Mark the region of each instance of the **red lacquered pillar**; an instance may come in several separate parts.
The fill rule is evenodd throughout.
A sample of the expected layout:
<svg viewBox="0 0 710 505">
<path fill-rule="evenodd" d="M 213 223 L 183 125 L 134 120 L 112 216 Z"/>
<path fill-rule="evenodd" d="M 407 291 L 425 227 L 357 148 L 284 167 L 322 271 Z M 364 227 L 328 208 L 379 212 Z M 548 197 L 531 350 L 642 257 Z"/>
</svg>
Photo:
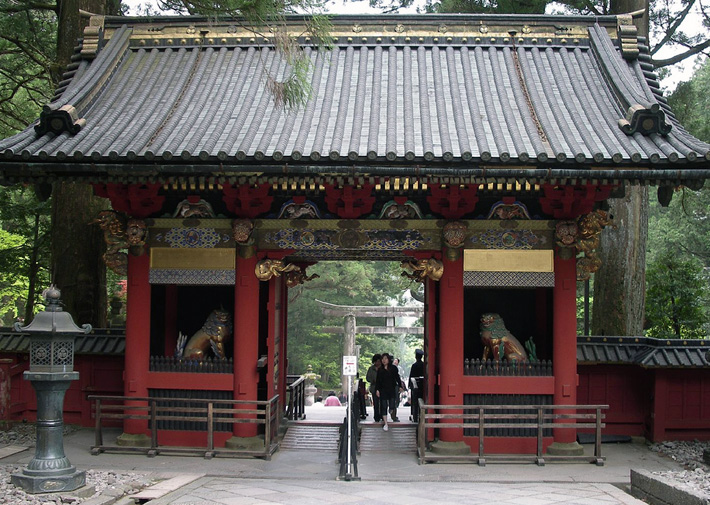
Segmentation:
<svg viewBox="0 0 710 505">
<path fill-rule="evenodd" d="M 576 351 L 577 347 L 576 314 L 576 258 L 562 259 L 556 253 L 554 262 L 555 276 L 555 282 L 553 294 L 553 373 L 555 381 L 554 400 L 554 405 L 577 405 L 577 366 Z M 576 429 L 559 429 L 553 431 L 554 441 L 558 443 L 574 443 L 576 439 Z M 571 413 L 573 410 L 560 410 L 555 413 Z M 570 419 L 563 421 L 569 423 Z"/>
<path fill-rule="evenodd" d="M 462 383 L 463 371 L 464 296 L 463 283 L 463 257 L 453 260 L 443 259 L 444 267 L 444 273 L 439 282 L 439 327 L 438 332 L 439 342 L 436 351 L 438 362 L 439 403 L 443 405 L 463 405 Z M 446 442 L 463 441 L 463 428 L 449 428 L 440 430 L 439 439 Z M 461 411 L 446 411 L 446 413 L 461 413 Z"/>
<path fill-rule="evenodd" d="M 131 397 L 148 397 L 147 385 L 148 381 L 150 346 L 150 327 L 151 293 L 149 280 L 150 258 L 148 254 L 137 256 L 128 254 L 128 278 L 126 312 L 126 329 L 124 383 L 124 395 Z M 148 428 L 148 420 L 124 420 L 124 433 L 129 434 L 147 434 Z M 135 405 L 140 403 L 126 401 L 126 405 Z"/>
<path fill-rule="evenodd" d="M 258 372 L 257 368 L 259 335 L 259 297 L 260 283 L 255 274 L 255 268 L 257 260 L 255 253 L 247 258 L 238 254 L 236 260 L 235 298 L 234 319 L 234 400 L 257 400 Z M 258 432 L 256 424 L 248 423 L 235 423 L 233 432 L 236 437 L 249 437 L 256 436 Z M 238 408 L 254 408 L 257 406 L 238 405 Z"/>
</svg>

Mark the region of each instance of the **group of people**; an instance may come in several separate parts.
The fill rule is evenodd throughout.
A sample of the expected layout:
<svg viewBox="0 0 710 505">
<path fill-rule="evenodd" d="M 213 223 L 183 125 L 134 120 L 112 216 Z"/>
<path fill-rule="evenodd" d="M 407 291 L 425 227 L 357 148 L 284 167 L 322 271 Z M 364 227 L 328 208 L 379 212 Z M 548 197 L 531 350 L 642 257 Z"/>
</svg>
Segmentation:
<svg viewBox="0 0 710 505">
<path fill-rule="evenodd" d="M 374 354 L 372 358 L 372 364 L 368 370 L 366 376 L 373 405 L 375 422 L 383 422 L 383 431 L 388 431 L 388 413 L 392 422 L 398 422 L 397 411 L 400 398 L 400 393 L 408 389 L 401 377 L 397 361 L 388 353 Z M 414 422 L 418 422 L 418 400 L 421 396 L 423 389 L 424 367 L 422 350 L 418 349 L 415 352 L 415 362 L 410 369 L 411 395 L 411 418 Z"/>
</svg>

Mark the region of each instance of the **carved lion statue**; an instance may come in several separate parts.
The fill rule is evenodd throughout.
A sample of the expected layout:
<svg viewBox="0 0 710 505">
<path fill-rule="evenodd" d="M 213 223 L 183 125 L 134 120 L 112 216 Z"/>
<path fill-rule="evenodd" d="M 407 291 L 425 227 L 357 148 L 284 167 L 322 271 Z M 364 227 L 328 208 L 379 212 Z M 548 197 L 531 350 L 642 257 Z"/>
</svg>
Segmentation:
<svg viewBox="0 0 710 505">
<path fill-rule="evenodd" d="M 147 224 L 141 219 L 129 219 L 126 228 L 127 243 L 131 246 L 136 246 L 140 247 L 144 246 L 147 236 Z"/>
<path fill-rule="evenodd" d="M 282 274 L 298 270 L 301 268 L 294 264 L 286 264 L 283 260 L 271 259 L 266 258 L 257 262 L 255 269 L 255 276 L 261 281 L 268 281 L 274 276 L 278 277 Z"/>
<path fill-rule="evenodd" d="M 509 361 L 524 362 L 528 361 L 527 354 L 523 346 L 510 332 L 505 326 L 503 319 L 496 313 L 486 313 L 481 316 L 480 334 L 484 349 L 482 358 L 484 361 L 488 359 L 490 355 L 493 360 L 499 361 L 505 359 Z"/>
<path fill-rule="evenodd" d="M 205 352 L 210 348 L 218 358 L 225 359 L 225 350 L 224 346 L 226 342 L 232 335 L 232 327 L 231 316 L 229 312 L 219 309 L 213 311 L 209 316 L 203 326 L 190 338 L 185 346 L 182 356 L 187 359 L 195 359 L 201 361 L 205 358 Z"/>
<path fill-rule="evenodd" d="M 106 245 L 106 251 L 103 256 L 104 261 L 107 267 L 119 275 L 126 275 L 128 259 L 126 253 L 120 252 L 120 250 L 128 247 L 126 231 L 126 224 L 127 220 L 125 215 L 112 210 L 102 210 L 96 219 L 90 222 L 90 224 L 98 224 L 103 232 Z"/>
<path fill-rule="evenodd" d="M 435 281 L 440 280 L 443 275 L 444 269 L 443 263 L 435 258 L 428 258 L 430 259 L 415 260 L 413 259 L 401 261 L 401 266 L 404 270 L 401 275 L 418 282 L 424 282 L 427 277 Z"/>
</svg>

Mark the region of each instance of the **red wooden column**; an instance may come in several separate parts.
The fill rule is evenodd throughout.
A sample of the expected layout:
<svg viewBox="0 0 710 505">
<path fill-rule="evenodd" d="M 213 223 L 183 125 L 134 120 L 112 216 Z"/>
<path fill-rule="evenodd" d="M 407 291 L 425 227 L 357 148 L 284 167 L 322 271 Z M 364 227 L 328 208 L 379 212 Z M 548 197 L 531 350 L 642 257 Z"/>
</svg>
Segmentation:
<svg viewBox="0 0 710 505">
<path fill-rule="evenodd" d="M 128 254 L 128 278 L 126 312 L 126 328 L 124 390 L 124 395 L 131 397 L 148 397 L 147 378 L 149 365 L 150 343 L 150 326 L 151 292 L 149 280 L 149 272 L 150 258 L 148 254 L 137 256 Z M 124 433 L 130 435 L 147 434 L 148 426 L 147 420 L 124 420 Z M 132 403 L 126 402 L 127 406 Z"/>
<path fill-rule="evenodd" d="M 576 258 L 562 259 L 556 253 L 554 262 L 555 276 L 555 282 L 553 294 L 553 373 L 555 381 L 554 400 L 554 405 L 575 405 L 577 401 L 577 367 L 576 350 L 577 346 L 576 311 Z M 576 431 L 571 429 L 561 429 L 553 431 L 555 443 L 574 443 L 576 439 Z"/>
<path fill-rule="evenodd" d="M 257 366 L 259 346 L 259 298 L 260 281 L 256 278 L 255 269 L 257 258 L 255 254 L 245 258 L 238 254 L 236 260 L 236 270 L 234 320 L 234 400 L 257 400 L 258 371 Z M 233 432 L 236 437 L 249 437 L 256 436 L 258 432 L 257 425 L 249 423 L 235 423 Z M 248 408 L 248 405 L 239 405 L 239 408 Z"/>
<path fill-rule="evenodd" d="M 438 351 L 437 344 L 438 340 L 437 329 L 437 314 L 436 291 L 439 283 L 427 278 L 425 286 L 425 333 L 423 351 L 424 349 L 425 375 L 423 398 L 425 404 L 436 404 L 436 391 L 435 384 L 438 359 Z M 435 435 L 433 429 L 429 429 L 427 433 L 427 440 L 433 440 Z"/>
<path fill-rule="evenodd" d="M 280 374 L 282 373 L 281 366 L 281 351 L 284 329 L 283 300 L 283 293 L 286 289 L 283 277 L 278 277 L 274 276 L 269 282 L 269 318 L 268 339 L 267 344 L 268 350 L 267 381 L 267 400 L 280 393 L 278 389 L 281 381 Z M 279 404 L 283 401 L 280 399 Z"/>
<path fill-rule="evenodd" d="M 464 368 L 463 355 L 464 312 L 463 269 L 463 257 L 453 260 L 443 259 L 444 267 L 444 273 L 439 282 L 439 303 L 437 308 L 439 312 L 438 346 L 436 350 L 438 361 L 439 403 L 443 405 L 458 405 L 463 404 L 462 384 Z M 450 442 L 463 441 L 463 428 L 458 428 L 441 429 L 439 435 L 441 441 Z M 459 411 L 450 411 L 447 413 L 462 413 Z"/>
<path fill-rule="evenodd" d="M 286 394 L 287 378 L 287 332 L 288 302 L 288 290 L 285 281 L 281 280 L 281 312 L 280 310 L 281 336 L 280 341 L 276 347 L 278 354 L 278 362 L 274 364 L 278 369 L 278 378 L 277 393 L 279 394 L 280 402 L 279 400 L 280 415 L 284 414 L 286 408 L 288 399 Z"/>
</svg>

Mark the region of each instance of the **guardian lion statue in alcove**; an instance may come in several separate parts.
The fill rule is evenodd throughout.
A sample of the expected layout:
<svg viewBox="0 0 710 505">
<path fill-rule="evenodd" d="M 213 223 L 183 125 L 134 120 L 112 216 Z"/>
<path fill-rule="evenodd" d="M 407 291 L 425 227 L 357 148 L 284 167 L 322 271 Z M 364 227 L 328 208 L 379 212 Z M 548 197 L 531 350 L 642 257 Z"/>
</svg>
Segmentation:
<svg viewBox="0 0 710 505">
<path fill-rule="evenodd" d="M 226 359 L 225 344 L 232 335 L 232 329 L 231 314 L 223 309 L 217 309 L 211 313 L 202 327 L 188 341 L 186 335 L 180 333 L 176 350 L 176 355 L 181 358 L 190 359 L 201 361 L 205 359 L 207 351 L 211 350 L 215 357 L 222 359 Z"/>
<path fill-rule="evenodd" d="M 503 319 L 496 313 L 486 313 L 481 316 L 480 334 L 484 349 L 482 359 L 484 361 L 490 358 L 496 361 L 500 361 L 505 359 L 509 362 L 528 362 L 528 357 L 524 347 L 512 334 L 505 326 Z"/>
</svg>

